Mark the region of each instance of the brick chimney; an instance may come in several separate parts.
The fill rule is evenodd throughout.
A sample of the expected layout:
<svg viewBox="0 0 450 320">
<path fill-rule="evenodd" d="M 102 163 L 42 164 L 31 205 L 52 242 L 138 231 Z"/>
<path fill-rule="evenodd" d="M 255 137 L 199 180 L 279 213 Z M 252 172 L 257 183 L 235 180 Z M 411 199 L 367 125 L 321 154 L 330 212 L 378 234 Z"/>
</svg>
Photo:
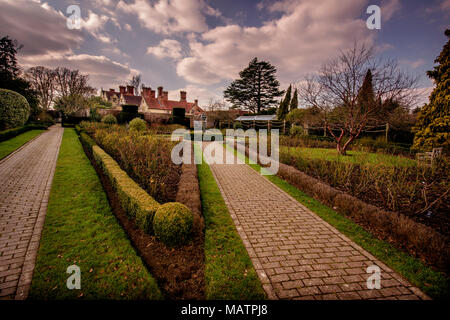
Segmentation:
<svg viewBox="0 0 450 320">
<path fill-rule="evenodd" d="M 129 85 L 127 85 L 127 93 L 130 95 L 134 95 L 134 87 Z"/>
<path fill-rule="evenodd" d="M 163 98 L 163 88 L 164 87 L 160 86 L 157 88 L 158 92 L 158 98 Z"/>
<path fill-rule="evenodd" d="M 125 94 L 126 92 L 126 87 L 124 86 L 119 86 L 119 90 L 121 94 Z"/>
<path fill-rule="evenodd" d="M 180 91 L 180 101 L 182 102 L 186 102 L 186 91 Z"/>
<path fill-rule="evenodd" d="M 115 93 L 115 89 L 110 88 L 109 91 L 111 93 Z"/>
<path fill-rule="evenodd" d="M 163 91 L 163 98 L 164 100 L 168 100 L 168 91 Z"/>
<path fill-rule="evenodd" d="M 142 96 L 149 97 L 151 96 L 151 87 L 142 87 Z"/>
<path fill-rule="evenodd" d="M 155 99 L 155 90 L 150 90 L 150 94 L 151 98 Z"/>
<path fill-rule="evenodd" d="M 194 101 L 194 105 L 197 106 L 198 106 L 198 101 L 196 98 Z"/>
</svg>

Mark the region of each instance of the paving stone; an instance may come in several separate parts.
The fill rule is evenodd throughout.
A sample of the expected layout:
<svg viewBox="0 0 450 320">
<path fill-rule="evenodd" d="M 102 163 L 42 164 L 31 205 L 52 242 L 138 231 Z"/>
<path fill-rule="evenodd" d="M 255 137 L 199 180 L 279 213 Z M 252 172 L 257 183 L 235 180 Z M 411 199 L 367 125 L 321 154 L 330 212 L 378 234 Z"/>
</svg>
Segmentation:
<svg viewBox="0 0 450 320">
<path fill-rule="evenodd" d="M 31 279 L 48 202 L 48 198 L 64 128 L 56 124 L 43 133 L 0 161 L 0 213 L 0 224 L 2 228 L 0 232 L 0 278 L 5 277 L 0 286 L 0 299 L 24 299 L 28 296 L 29 285 L 21 285 L 21 283 L 31 283 Z"/>
</svg>

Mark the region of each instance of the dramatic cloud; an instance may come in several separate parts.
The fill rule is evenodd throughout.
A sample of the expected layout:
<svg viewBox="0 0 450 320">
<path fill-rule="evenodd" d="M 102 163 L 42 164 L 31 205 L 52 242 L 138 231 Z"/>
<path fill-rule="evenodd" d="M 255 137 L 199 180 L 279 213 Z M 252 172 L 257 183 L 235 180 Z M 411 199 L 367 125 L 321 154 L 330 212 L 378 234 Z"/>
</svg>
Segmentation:
<svg viewBox="0 0 450 320">
<path fill-rule="evenodd" d="M 179 62 L 177 68 L 177 74 L 194 83 L 205 84 L 217 83 L 221 80 L 235 78 L 239 71 L 246 66 L 251 59 L 256 56 L 261 60 L 267 60 L 277 66 L 279 72 L 288 83 L 295 81 L 304 74 L 315 71 L 325 61 L 337 54 L 339 50 L 348 47 L 354 40 L 373 41 L 373 35 L 366 27 L 365 21 L 358 18 L 367 6 L 367 0 L 344 0 L 337 2 L 333 0 L 315 1 L 298 1 L 288 0 L 278 2 L 269 6 L 267 10 L 282 12 L 281 18 L 267 22 L 261 27 L 243 27 L 236 25 L 221 26 L 210 30 L 197 37 L 192 37 L 189 43 L 191 51 L 190 55 Z"/>
<path fill-rule="evenodd" d="M 3 0 L 1 5 L 0 16 L 0 33 L 16 39 L 24 46 L 20 53 L 27 55 L 38 55 L 58 52 L 59 53 L 67 53 L 78 47 L 83 40 L 82 32 L 79 30 L 69 30 L 66 26 L 66 18 L 62 13 L 57 11 L 45 4 L 41 4 L 37 2 L 21 0 Z"/>
<path fill-rule="evenodd" d="M 49 55 L 41 56 L 25 57 L 20 60 L 21 64 L 25 67 L 29 67 L 38 65 L 42 65 L 51 68 L 55 68 L 61 66 L 71 69 L 78 69 L 81 73 L 89 75 L 90 83 L 92 85 L 98 89 L 101 87 L 110 87 L 117 86 L 124 83 L 125 80 L 131 78 L 132 75 L 138 73 L 138 71 L 133 69 L 128 66 L 114 61 L 104 56 L 97 56 L 85 54 L 80 54 L 78 55 Z"/>
<path fill-rule="evenodd" d="M 144 27 L 158 33 L 168 34 L 178 32 L 205 32 L 208 28 L 204 15 L 220 16 L 220 12 L 207 5 L 201 0 L 158 0 L 153 6 L 150 2 L 143 0 L 135 0 L 134 3 L 128 4 L 121 0 L 117 5 L 117 9 L 127 13 L 138 15 L 139 20 Z"/>
<path fill-rule="evenodd" d="M 168 57 L 174 59 L 178 59 L 182 57 L 181 50 L 181 46 L 180 42 L 177 41 L 172 39 L 165 39 L 160 42 L 158 46 L 148 47 L 147 50 L 147 54 L 151 54 L 154 55 L 159 58 L 164 58 Z"/>
</svg>

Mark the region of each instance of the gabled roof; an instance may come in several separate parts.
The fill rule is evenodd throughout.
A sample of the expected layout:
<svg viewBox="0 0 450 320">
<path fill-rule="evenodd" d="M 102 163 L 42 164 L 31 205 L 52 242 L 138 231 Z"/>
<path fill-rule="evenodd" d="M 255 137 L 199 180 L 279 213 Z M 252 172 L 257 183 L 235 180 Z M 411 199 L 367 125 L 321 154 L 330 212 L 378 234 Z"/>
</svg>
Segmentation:
<svg viewBox="0 0 450 320">
<path fill-rule="evenodd" d="M 114 92 L 103 90 L 102 93 L 106 94 L 107 99 L 110 100 L 111 98 L 111 96 L 115 95 L 119 95 L 119 93 L 118 92 Z"/>
<path fill-rule="evenodd" d="M 125 104 L 134 105 L 140 106 L 142 98 L 141 96 L 127 95 L 123 95 L 125 102 Z"/>
<path fill-rule="evenodd" d="M 170 110 L 174 108 L 183 108 L 187 111 L 185 112 L 188 113 L 195 107 L 198 108 L 199 112 L 203 112 L 203 110 L 194 103 L 183 101 L 166 100 L 154 98 L 146 96 L 144 96 L 145 101 L 149 109 Z"/>
</svg>

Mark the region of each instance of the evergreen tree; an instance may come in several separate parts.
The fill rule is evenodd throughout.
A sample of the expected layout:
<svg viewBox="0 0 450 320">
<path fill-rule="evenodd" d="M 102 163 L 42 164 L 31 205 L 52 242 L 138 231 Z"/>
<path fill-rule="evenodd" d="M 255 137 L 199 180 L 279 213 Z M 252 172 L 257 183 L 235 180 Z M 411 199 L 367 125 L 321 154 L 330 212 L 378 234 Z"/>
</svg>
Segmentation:
<svg viewBox="0 0 450 320">
<path fill-rule="evenodd" d="M 416 132 L 413 147 L 416 149 L 430 149 L 434 147 L 444 147 L 445 152 L 449 152 L 450 142 L 450 31 L 448 28 L 444 34 L 449 38 L 442 51 L 435 61 L 436 65 L 433 70 L 427 72 L 427 75 L 434 80 L 436 86 L 430 96 L 429 103 L 424 105 L 418 115 L 415 130 Z"/>
<path fill-rule="evenodd" d="M 372 78 L 372 74 L 370 69 L 368 69 L 361 87 L 358 93 L 357 100 L 358 110 L 361 114 L 365 114 L 368 110 L 374 109 L 375 101 L 375 96 L 373 88 Z"/>
<path fill-rule="evenodd" d="M 286 116 L 289 112 L 289 108 L 291 101 L 291 92 L 292 88 L 291 85 L 290 85 L 287 90 L 284 99 L 281 101 L 280 106 L 277 115 L 279 120 L 284 120 Z"/>
<path fill-rule="evenodd" d="M 294 92 L 294 94 L 290 103 L 290 108 L 289 110 L 291 111 L 298 108 L 298 94 L 297 87 Z"/>
<path fill-rule="evenodd" d="M 259 112 L 263 109 L 270 107 L 277 102 L 275 98 L 280 96 L 284 93 L 279 90 L 279 83 L 276 77 L 276 68 L 268 62 L 264 61 L 258 61 L 256 57 L 248 64 L 250 65 L 239 73 L 240 78 L 235 80 L 228 86 L 224 92 L 224 98 L 233 105 L 233 108 L 240 108 L 248 110 L 252 112 Z"/>
</svg>

